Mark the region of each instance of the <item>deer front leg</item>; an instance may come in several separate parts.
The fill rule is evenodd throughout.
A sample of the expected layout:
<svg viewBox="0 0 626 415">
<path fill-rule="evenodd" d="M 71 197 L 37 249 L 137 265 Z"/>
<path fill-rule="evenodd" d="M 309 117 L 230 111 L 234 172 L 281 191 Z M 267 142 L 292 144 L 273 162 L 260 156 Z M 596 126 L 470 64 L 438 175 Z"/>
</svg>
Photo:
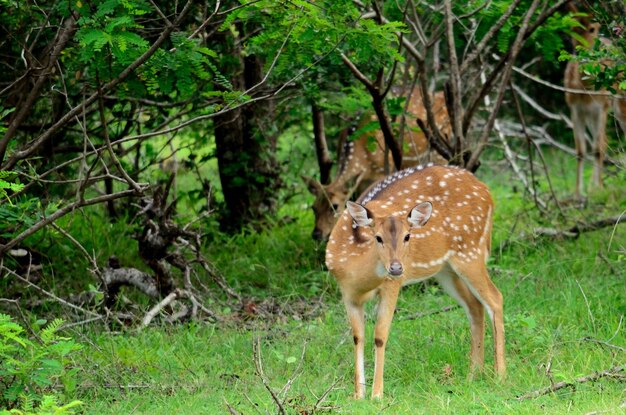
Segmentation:
<svg viewBox="0 0 626 415">
<path fill-rule="evenodd" d="M 354 399 L 363 399 L 365 396 L 365 384 L 364 361 L 364 333 L 365 329 L 364 308 L 363 303 L 356 304 L 349 300 L 345 299 L 344 301 L 347 313 L 352 329 L 354 345 L 355 370 L 354 375 L 354 384 L 355 386 Z"/>
<path fill-rule="evenodd" d="M 375 362 L 374 379 L 372 393 L 372 399 L 381 399 L 383 395 L 383 388 L 384 390 L 383 380 L 385 356 L 385 349 L 391 324 L 395 310 L 400 287 L 399 281 L 389 281 L 383 285 L 380 291 L 380 302 L 378 306 L 377 319 L 375 329 Z"/>
</svg>

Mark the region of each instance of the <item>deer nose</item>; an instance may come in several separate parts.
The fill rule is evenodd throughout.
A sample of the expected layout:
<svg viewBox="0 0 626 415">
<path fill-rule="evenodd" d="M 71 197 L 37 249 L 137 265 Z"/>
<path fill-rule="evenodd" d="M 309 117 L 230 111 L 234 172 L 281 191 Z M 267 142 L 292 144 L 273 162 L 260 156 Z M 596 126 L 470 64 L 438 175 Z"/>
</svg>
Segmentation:
<svg viewBox="0 0 626 415">
<path fill-rule="evenodd" d="M 403 272 L 403 268 L 402 264 L 398 261 L 392 261 L 389 267 L 389 274 L 393 276 L 400 276 Z"/>
<path fill-rule="evenodd" d="M 312 233 L 312 238 L 317 241 L 321 241 L 325 239 L 323 233 L 320 229 L 317 228 L 316 227 Z"/>
</svg>

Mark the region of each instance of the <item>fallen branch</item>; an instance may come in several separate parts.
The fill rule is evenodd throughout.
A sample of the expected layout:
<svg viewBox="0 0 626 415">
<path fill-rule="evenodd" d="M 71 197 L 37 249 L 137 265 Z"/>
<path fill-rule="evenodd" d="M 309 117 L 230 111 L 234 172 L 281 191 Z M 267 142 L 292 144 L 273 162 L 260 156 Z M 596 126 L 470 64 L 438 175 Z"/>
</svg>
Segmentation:
<svg viewBox="0 0 626 415">
<path fill-rule="evenodd" d="M 27 279 L 18 274 L 12 270 L 1 264 L 0 269 L 6 271 L 21 281 L 25 283 L 29 286 L 33 288 L 63 305 L 85 314 L 93 316 L 100 317 L 100 315 L 92 311 L 85 309 L 67 301 L 53 294 L 34 284 Z"/>
<path fill-rule="evenodd" d="M 171 304 L 175 299 L 181 296 L 181 290 L 176 289 L 169 294 L 167 296 L 151 309 L 146 314 L 142 320 L 142 324 L 140 330 L 148 326 L 157 314 L 161 312 L 164 308 Z"/>
<path fill-rule="evenodd" d="M 450 305 L 448 306 L 441 308 L 443 309 L 436 310 L 426 311 L 428 312 L 417 313 L 413 315 L 398 319 L 402 321 L 407 320 L 413 320 L 438 314 L 454 310 L 460 307 L 459 305 Z"/>
<path fill-rule="evenodd" d="M 278 408 L 279 414 L 286 415 L 287 413 L 281 401 L 276 394 L 269 384 L 269 381 L 263 370 L 263 366 L 261 354 L 260 338 L 256 337 L 253 343 L 253 353 L 255 368 L 255 372 L 262 382 L 264 386 L 269 393 L 276 404 Z"/>
<path fill-rule="evenodd" d="M 593 222 L 578 224 L 568 229 L 562 230 L 551 228 L 538 227 L 533 230 L 533 234 L 536 236 L 545 236 L 555 238 L 577 238 L 581 233 L 601 229 L 607 227 L 617 226 L 619 224 L 626 221 L 626 216 L 623 212 L 622 214 L 615 216 L 594 221 Z"/>
<path fill-rule="evenodd" d="M 603 410 L 594 411 L 584 414 L 587 415 L 591 415 L 608 414 L 612 414 L 619 413 L 619 410 L 624 409 L 626 409 L 626 401 L 623 401 L 620 406 L 616 408 L 614 408 Z"/>
<path fill-rule="evenodd" d="M 106 305 L 109 306 L 114 301 L 121 286 L 133 286 L 151 298 L 159 298 L 159 291 L 153 276 L 139 270 L 132 268 L 113 268 L 105 267 L 103 270 L 103 276 L 105 285 Z"/>
<path fill-rule="evenodd" d="M 548 387 L 529 392 L 521 396 L 517 397 L 518 400 L 533 399 L 559 390 L 568 387 L 574 387 L 578 383 L 583 383 L 597 380 L 604 377 L 612 377 L 617 376 L 624 377 L 619 373 L 626 371 L 626 365 L 619 365 L 607 370 L 595 372 L 591 374 L 577 378 L 572 381 L 564 381 L 556 383 Z"/>
</svg>

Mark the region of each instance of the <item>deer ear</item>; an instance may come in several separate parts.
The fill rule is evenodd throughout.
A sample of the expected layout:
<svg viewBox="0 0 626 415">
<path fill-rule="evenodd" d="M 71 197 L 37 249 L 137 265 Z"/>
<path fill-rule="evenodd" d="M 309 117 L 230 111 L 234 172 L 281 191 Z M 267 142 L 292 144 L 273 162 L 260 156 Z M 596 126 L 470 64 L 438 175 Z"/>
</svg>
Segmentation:
<svg viewBox="0 0 626 415">
<path fill-rule="evenodd" d="M 425 225 L 431 217 L 432 213 L 432 204 L 429 202 L 424 202 L 414 207 L 409 214 L 407 219 L 413 227 L 421 227 Z"/>
<path fill-rule="evenodd" d="M 306 176 L 301 176 L 302 180 L 304 181 L 307 186 L 309 191 L 315 196 L 317 196 L 321 193 L 322 189 L 322 185 L 316 180 L 310 177 Z"/>
<path fill-rule="evenodd" d="M 347 203 L 347 208 L 349 213 L 357 225 L 365 227 L 369 226 L 373 223 L 373 219 L 370 216 L 370 212 L 366 208 L 359 204 L 349 201 Z"/>
</svg>

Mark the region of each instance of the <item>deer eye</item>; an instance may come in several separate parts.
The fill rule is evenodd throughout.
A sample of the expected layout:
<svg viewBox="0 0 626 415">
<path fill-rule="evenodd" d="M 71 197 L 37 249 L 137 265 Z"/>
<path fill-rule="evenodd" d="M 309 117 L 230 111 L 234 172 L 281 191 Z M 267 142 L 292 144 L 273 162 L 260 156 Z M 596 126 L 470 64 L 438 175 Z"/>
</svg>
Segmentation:
<svg viewBox="0 0 626 415">
<path fill-rule="evenodd" d="M 383 242 L 382 237 L 381 237 L 377 235 L 376 238 L 377 242 L 380 244 L 384 243 Z"/>
<path fill-rule="evenodd" d="M 407 234 L 404 238 L 404 242 L 409 242 L 410 236 L 410 234 Z"/>
</svg>

